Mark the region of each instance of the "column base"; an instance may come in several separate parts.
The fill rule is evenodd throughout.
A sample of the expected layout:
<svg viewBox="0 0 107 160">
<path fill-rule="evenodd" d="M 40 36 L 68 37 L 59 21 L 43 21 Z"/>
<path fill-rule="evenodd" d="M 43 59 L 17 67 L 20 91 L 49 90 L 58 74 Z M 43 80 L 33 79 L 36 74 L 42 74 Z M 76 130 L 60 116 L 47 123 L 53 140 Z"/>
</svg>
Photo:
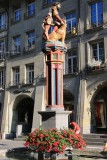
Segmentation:
<svg viewBox="0 0 107 160">
<path fill-rule="evenodd" d="M 59 129 L 68 128 L 68 115 L 72 112 L 70 111 L 40 111 L 38 112 L 42 117 L 42 126 L 40 126 L 44 129 L 56 128 Z"/>
</svg>

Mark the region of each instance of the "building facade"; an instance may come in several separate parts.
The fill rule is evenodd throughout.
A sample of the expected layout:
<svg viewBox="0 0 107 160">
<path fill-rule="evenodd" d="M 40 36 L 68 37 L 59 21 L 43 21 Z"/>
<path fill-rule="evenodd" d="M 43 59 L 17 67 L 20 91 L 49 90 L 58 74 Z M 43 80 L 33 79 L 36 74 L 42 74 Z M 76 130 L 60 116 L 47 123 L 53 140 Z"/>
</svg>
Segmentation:
<svg viewBox="0 0 107 160">
<path fill-rule="evenodd" d="M 45 57 L 42 51 L 42 29 L 41 25 L 44 18 L 55 0 L 22 0 L 16 1 L 12 0 L 3 2 L 3 0 L 0 0 L 0 87 L 0 123 L 2 136 L 5 138 L 13 134 L 19 135 L 28 133 L 36 128 L 41 126 L 41 118 L 37 111 L 45 111 L 46 101 L 46 88 Z M 67 26 L 66 44 L 68 49 L 65 54 L 64 71 L 64 91 L 64 110 L 73 111 L 73 120 L 77 122 L 80 126 L 83 134 L 100 133 L 106 133 L 107 129 L 107 102 L 106 98 L 107 94 L 107 63 L 106 61 L 107 57 L 106 53 L 107 47 L 106 42 L 107 44 L 107 4 L 106 0 L 58 0 L 61 4 L 61 9 L 59 12 L 61 17 L 66 18 Z"/>
</svg>

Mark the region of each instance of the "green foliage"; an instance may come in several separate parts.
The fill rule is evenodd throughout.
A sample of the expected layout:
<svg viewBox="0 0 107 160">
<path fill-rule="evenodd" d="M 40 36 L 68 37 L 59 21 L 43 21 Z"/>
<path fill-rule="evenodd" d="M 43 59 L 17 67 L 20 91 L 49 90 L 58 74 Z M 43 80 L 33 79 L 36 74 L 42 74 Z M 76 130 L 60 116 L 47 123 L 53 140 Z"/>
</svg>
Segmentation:
<svg viewBox="0 0 107 160">
<path fill-rule="evenodd" d="M 70 147 L 83 149 L 86 145 L 86 144 L 81 135 L 80 134 L 76 134 L 73 130 L 69 129 L 57 130 L 59 129 L 51 129 L 47 130 L 41 129 L 36 129 L 36 130 L 29 134 L 29 136 L 28 136 L 24 145 L 29 148 L 31 148 L 31 149 L 36 151 L 37 152 L 52 152 L 63 153 L 63 151 L 67 148 L 65 147 Z"/>
</svg>

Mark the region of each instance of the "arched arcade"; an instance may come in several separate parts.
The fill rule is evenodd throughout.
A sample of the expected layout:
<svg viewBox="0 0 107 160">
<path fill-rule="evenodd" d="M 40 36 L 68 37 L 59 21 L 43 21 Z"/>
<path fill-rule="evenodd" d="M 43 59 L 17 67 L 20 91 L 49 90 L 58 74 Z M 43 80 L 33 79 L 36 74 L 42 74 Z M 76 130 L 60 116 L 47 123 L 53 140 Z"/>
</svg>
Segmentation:
<svg viewBox="0 0 107 160">
<path fill-rule="evenodd" d="M 30 133 L 32 128 L 33 115 L 34 105 L 34 100 L 28 96 L 24 95 L 18 95 L 20 96 L 16 97 L 13 108 L 13 112 L 12 121 L 11 128 L 11 132 L 15 132 L 17 136 L 18 135 L 22 135 L 20 134 L 24 135 Z"/>
</svg>

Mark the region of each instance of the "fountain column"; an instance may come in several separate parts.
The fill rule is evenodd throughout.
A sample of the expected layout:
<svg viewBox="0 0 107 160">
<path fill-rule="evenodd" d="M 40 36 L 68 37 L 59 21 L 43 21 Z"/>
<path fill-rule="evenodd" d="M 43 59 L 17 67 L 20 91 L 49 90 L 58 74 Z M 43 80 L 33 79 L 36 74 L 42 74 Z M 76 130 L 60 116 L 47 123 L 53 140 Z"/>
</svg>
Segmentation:
<svg viewBox="0 0 107 160">
<path fill-rule="evenodd" d="M 43 50 L 42 50 L 45 56 L 46 66 L 46 111 L 39 111 L 39 115 L 40 113 L 42 117 L 42 128 L 48 129 L 51 128 L 56 128 L 60 129 L 61 128 L 68 127 L 68 116 L 70 113 L 70 111 L 64 111 L 63 98 L 63 72 L 64 54 L 67 50 L 66 48 L 62 42 L 58 41 L 50 42 L 52 41 L 48 41 L 44 43 Z"/>
</svg>

